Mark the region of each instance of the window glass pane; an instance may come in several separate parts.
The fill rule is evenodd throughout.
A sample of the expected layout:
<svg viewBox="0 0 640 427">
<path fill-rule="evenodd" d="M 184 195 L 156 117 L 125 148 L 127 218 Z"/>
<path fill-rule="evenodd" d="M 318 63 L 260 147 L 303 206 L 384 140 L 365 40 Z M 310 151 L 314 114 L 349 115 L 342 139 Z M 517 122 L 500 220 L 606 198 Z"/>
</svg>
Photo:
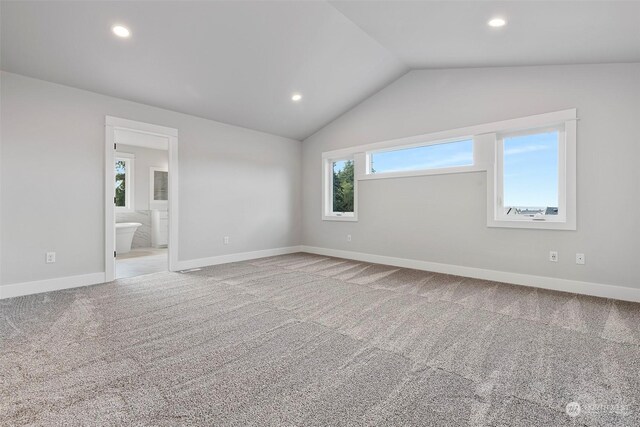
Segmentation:
<svg viewBox="0 0 640 427">
<path fill-rule="evenodd" d="M 333 177 L 333 185 L 332 212 L 350 213 L 354 212 L 354 165 L 352 160 L 341 160 L 332 163 Z"/>
<path fill-rule="evenodd" d="M 115 206 L 120 207 L 125 207 L 126 203 L 126 180 L 127 166 L 126 161 L 122 160 L 116 160 L 115 165 Z"/>
<path fill-rule="evenodd" d="M 559 159 L 559 131 L 554 131 L 504 138 L 504 168 L 503 191 L 505 215 L 534 215 L 538 213 L 553 215 L 558 215 Z"/>
<path fill-rule="evenodd" d="M 397 172 L 404 171 L 422 170 L 473 165 L 473 139 L 460 141 L 408 148 L 371 154 L 371 168 L 370 173 Z"/>
</svg>

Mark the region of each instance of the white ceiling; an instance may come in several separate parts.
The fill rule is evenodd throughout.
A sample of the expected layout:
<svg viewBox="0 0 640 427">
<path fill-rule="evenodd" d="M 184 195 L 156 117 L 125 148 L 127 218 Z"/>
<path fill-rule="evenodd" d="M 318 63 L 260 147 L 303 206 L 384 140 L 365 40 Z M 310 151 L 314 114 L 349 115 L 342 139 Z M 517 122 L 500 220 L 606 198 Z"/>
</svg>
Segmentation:
<svg viewBox="0 0 640 427">
<path fill-rule="evenodd" d="M 349 19 L 390 50 L 410 68 L 439 68 L 621 62 L 640 62 L 640 1 L 575 1 L 331 1 L 332 5 L 342 12 Z M 500 16 L 507 20 L 507 25 L 499 29 L 489 27 L 487 23 L 491 18 Z"/>
<path fill-rule="evenodd" d="M 1 61 L 4 70 L 160 107 L 297 139 L 306 137 L 370 94 L 404 73 L 406 69 L 395 57 L 326 2 L 251 2 L 245 1 L 175 2 L 94 2 L 41 2 L 1 2 Z M 131 39 L 119 39 L 110 32 L 114 23 L 122 23 L 131 29 Z M 291 102 L 291 93 L 298 91 L 305 97 L 298 103 Z"/>
<path fill-rule="evenodd" d="M 524 1 L 495 2 L 487 1 L 376 1 L 302 1 L 116 2 L 1 1 L 1 65 L 3 70 L 301 140 L 411 68 L 429 68 L 612 62 L 640 62 L 640 2 Z M 130 27 L 131 39 L 117 39 L 109 30 L 116 22 Z M 496 31 L 485 24 L 494 15 L 503 15 L 509 24 Z M 303 100 L 294 104 L 290 98 L 293 92 L 302 92 Z"/>
</svg>

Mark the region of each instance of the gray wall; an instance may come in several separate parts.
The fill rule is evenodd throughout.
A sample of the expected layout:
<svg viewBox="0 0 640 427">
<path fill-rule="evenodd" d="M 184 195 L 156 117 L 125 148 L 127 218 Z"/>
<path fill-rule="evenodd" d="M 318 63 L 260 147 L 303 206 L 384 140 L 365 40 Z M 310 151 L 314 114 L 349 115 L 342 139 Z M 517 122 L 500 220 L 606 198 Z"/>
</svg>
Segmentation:
<svg viewBox="0 0 640 427">
<path fill-rule="evenodd" d="M 297 141 L 262 133 L 8 73 L 1 72 L 1 128 L 2 147 L 1 170 L 1 283 L 6 284 L 99 272 L 104 271 L 104 115 L 114 116 L 177 128 L 179 132 L 179 201 L 180 217 L 179 260 L 187 260 L 225 254 L 298 245 L 300 233 L 300 169 L 301 144 Z M 45 264 L 45 251 L 57 251 L 57 263 Z M 224 235 L 232 237 L 229 245 L 222 245 Z"/>
<path fill-rule="evenodd" d="M 640 288 L 640 263 L 636 260 L 640 246 L 640 64 L 628 64 L 499 68 L 413 71 L 365 101 L 303 142 L 303 244 L 314 246 L 488 269 L 570 279 Z M 578 108 L 577 175 L 577 231 L 563 231 L 486 228 L 486 172 L 364 181 L 359 182 L 359 221 L 355 223 L 321 221 L 321 152 L 368 143 L 565 109 Z M 585 253 L 587 263 L 583 267 L 575 264 L 575 252 Z M 547 262 L 549 250 L 559 250 L 558 264 Z M 345 234 L 352 234 L 352 242 L 346 242 Z"/>
</svg>

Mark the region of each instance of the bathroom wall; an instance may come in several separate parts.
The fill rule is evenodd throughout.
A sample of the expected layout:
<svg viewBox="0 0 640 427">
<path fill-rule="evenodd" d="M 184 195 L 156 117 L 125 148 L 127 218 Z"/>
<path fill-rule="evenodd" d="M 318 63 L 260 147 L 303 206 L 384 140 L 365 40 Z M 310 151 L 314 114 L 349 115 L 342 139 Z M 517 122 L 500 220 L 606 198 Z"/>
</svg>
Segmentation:
<svg viewBox="0 0 640 427">
<path fill-rule="evenodd" d="M 116 153 L 127 153 L 135 155 L 134 166 L 134 211 L 150 211 L 150 167 L 156 167 L 168 170 L 168 152 L 165 150 L 161 150 L 122 144 L 117 144 L 117 149 Z"/>
<path fill-rule="evenodd" d="M 127 222 L 136 222 L 142 224 L 141 226 L 137 228 L 133 238 L 131 248 L 147 248 L 151 247 L 151 210 L 139 210 L 141 211 L 125 212 L 116 212 L 116 223 Z"/>
<path fill-rule="evenodd" d="M 146 248 L 151 247 L 151 220 L 150 197 L 150 167 L 156 167 L 168 170 L 168 152 L 165 150 L 161 150 L 122 144 L 117 144 L 117 149 L 116 153 L 126 153 L 134 155 L 134 190 L 133 194 L 134 200 L 133 204 L 134 208 L 134 212 L 118 212 L 116 209 L 116 222 L 137 222 L 142 224 L 136 231 L 132 243 L 132 248 Z"/>
</svg>

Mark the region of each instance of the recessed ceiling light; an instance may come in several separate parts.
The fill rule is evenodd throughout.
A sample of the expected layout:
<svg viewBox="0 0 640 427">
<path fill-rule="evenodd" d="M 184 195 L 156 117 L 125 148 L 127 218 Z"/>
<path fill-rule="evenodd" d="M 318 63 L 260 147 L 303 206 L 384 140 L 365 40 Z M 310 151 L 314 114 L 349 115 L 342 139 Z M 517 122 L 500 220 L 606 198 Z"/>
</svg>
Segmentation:
<svg viewBox="0 0 640 427">
<path fill-rule="evenodd" d="M 294 102 L 300 101 L 302 99 L 302 95 L 298 93 L 294 93 L 291 98 Z"/>
<path fill-rule="evenodd" d="M 128 38 L 130 35 L 130 30 L 127 28 L 123 26 L 119 25 L 116 25 L 112 27 L 112 29 L 113 33 L 119 37 L 124 38 Z"/>
<path fill-rule="evenodd" d="M 506 25 L 506 20 L 502 18 L 492 18 L 488 23 L 489 26 L 497 28 L 498 27 L 502 27 Z"/>
</svg>

